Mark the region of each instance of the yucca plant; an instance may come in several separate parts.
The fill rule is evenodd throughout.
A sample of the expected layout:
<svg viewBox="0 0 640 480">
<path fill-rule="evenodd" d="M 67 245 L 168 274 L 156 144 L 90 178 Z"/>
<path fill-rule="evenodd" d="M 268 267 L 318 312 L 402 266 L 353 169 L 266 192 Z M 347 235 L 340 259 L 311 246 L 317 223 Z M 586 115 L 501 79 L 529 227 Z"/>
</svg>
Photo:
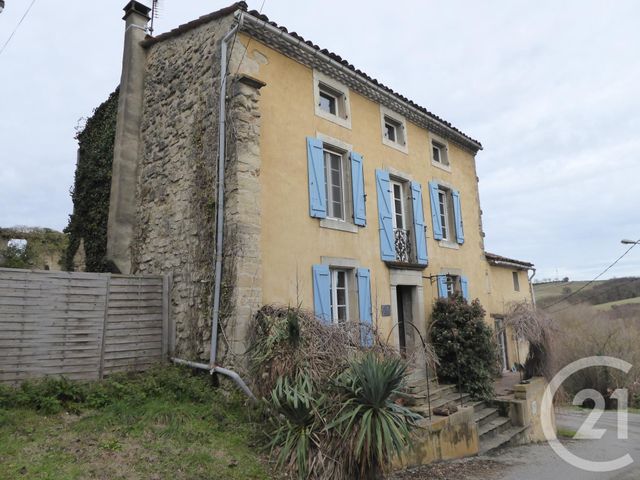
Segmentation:
<svg viewBox="0 0 640 480">
<path fill-rule="evenodd" d="M 394 398 L 399 392 L 405 378 L 406 366 L 400 359 L 379 356 L 368 352 L 361 359 L 351 362 L 350 367 L 337 379 L 337 385 L 342 394 L 342 401 L 338 412 L 328 428 L 336 430 L 339 434 L 345 460 L 345 467 L 351 478 L 370 479 L 379 478 L 389 465 L 393 457 L 402 453 L 408 447 L 410 430 L 421 417 L 405 407 L 394 402 Z"/>
<path fill-rule="evenodd" d="M 279 378 L 271 394 L 271 398 L 267 402 L 267 407 L 273 410 L 271 421 L 274 427 L 271 433 L 272 437 L 269 445 L 272 455 L 276 458 L 277 466 L 301 479 L 311 478 L 312 474 L 324 470 L 323 464 L 326 460 L 322 452 L 322 436 L 325 432 L 321 412 L 324 408 L 325 397 L 321 395 L 314 395 L 313 383 L 308 375 L 299 375 L 295 380 L 291 381 L 286 377 Z"/>
</svg>

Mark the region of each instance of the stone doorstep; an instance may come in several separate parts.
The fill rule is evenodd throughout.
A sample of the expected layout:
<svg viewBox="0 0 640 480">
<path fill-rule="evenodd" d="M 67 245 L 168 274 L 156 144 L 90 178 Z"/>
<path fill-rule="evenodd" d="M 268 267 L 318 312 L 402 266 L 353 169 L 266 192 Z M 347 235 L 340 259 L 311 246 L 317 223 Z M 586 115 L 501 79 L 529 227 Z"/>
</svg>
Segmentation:
<svg viewBox="0 0 640 480">
<path fill-rule="evenodd" d="M 478 428 L 482 427 L 493 420 L 500 416 L 498 409 L 487 406 L 482 403 L 478 407 L 478 409 L 474 409 L 474 420 L 478 426 Z"/>
<path fill-rule="evenodd" d="M 490 421 L 485 424 L 479 429 L 479 433 L 480 441 L 482 442 L 499 434 L 507 430 L 512 427 L 511 420 L 507 417 L 502 417 L 498 416 L 498 417 Z"/>
</svg>

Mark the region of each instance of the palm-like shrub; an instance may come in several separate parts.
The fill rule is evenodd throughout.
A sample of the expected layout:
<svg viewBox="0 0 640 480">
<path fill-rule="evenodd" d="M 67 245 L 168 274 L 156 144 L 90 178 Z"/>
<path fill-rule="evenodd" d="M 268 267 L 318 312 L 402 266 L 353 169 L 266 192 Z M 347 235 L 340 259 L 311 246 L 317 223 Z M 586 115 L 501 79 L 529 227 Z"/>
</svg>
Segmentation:
<svg viewBox="0 0 640 480">
<path fill-rule="evenodd" d="M 379 477 L 395 455 L 400 455 L 408 445 L 410 429 L 420 417 L 405 407 L 394 402 L 394 397 L 399 391 L 405 377 L 406 367 L 402 361 L 396 358 L 385 358 L 368 352 L 361 360 L 352 362 L 350 366 L 339 378 L 337 384 L 342 393 L 340 407 L 330 427 L 336 429 L 341 441 L 346 470 L 351 478 L 369 479 Z"/>
</svg>

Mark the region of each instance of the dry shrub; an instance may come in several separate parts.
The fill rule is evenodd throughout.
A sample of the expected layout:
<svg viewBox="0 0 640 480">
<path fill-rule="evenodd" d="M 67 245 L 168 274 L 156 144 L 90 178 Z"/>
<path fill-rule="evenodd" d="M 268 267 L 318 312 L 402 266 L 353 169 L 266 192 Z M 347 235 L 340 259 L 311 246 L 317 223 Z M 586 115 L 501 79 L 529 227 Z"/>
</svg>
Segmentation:
<svg viewBox="0 0 640 480">
<path fill-rule="evenodd" d="M 603 312 L 584 304 L 560 311 L 554 314 L 555 323 L 560 334 L 556 336 L 556 355 L 555 370 L 557 371 L 576 360 L 591 356 L 610 356 L 624 360 L 634 365 L 628 374 L 612 368 L 596 367 L 583 370 L 572 375 L 563 385 L 569 400 L 582 389 L 588 388 L 597 389 L 606 399 L 615 388 L 629 388 L 629 405 L 640 406 L 640 326 L 637 322 L 637 317 L 619 317 L 616 311 Z"/>
<path fill-rule="evenodd" d="M 249 339 L 250 373 L 256 392 L 261 396 L 268 396 L 276 385 L 278 378 L 285 377 L 294 378 L 303 372 L 309 375 L 314 383 L 331 378 L 346 368 L 354 355 L 366 349 L 361 346 L 361 325 L 354 324 L 344 325 L 330 325 L 318 321 L 312 313 L 301 308 L 273 305 L 265 305 L 255 315 Z M 365 350 L 380 353 L 387 357 L 398 357 L 397 352 L 387 344 L 381 341 L 374 327 L 365 326 L 373 344 Z"/>
<path fill-rule="evenodd" d="M 536 309 L 526 302 L 514 302 L 508 305 L 505 324 L 513 329 L 516 338 L 526 340 L 529 344 L 529 352 L 524 367 L 524 376 L 526 380 L 536 376 L 542 376 L 550 380 L 554 374 L 554 350 L 553 341 L 556 331 L 550 316 L 540 310 Z"/>
</svg>

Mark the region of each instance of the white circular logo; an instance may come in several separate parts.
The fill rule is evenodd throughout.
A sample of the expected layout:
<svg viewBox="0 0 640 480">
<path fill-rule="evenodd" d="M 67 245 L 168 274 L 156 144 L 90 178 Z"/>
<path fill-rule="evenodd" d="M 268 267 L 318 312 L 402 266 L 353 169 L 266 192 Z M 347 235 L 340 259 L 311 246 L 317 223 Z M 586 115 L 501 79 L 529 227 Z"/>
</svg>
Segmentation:
<svg viewBox="0 0 640 480">
<path fill-rule="evenodd" d="M 617 358 L 605 356 L 593 356 L 578 360 L 566 366 L 557 373 L 546 388 L 543 397 L 541 407 L 541 423 L 544 434 L 549 444 L 558 456 L 573 466 L 589 472 L 611 472 L 625 467 L 633 463 L 633 459 L 628 453 L 618 458 L 608 461 L 593 461 L 584 459 L 571 452 L 557 439 L 554 425 L 552 421 L 553 403 L 554 395 L 565 380 L 575 373 L 586 368 L 603 366 L 620 370 L 626 373 L 631 369 L 632 365 L 625 361 Z M 595 407 L 577 433 L 575 438 L 602 438 L 606 430 L 593 428 L 598 419 L 604 410 L 604 399 L 598 391 L 591 389 L 585 389 L 578 393 L 574 399 L 573 404 L 580 404 L 587 399 L 594 399 Z M 619 399 L 618 420 L 618 438 L 627 438 L 627 423 L 626 408 L 627 394 L 626 389 L 617 389 L 611 397 Z"/>
</svg>

